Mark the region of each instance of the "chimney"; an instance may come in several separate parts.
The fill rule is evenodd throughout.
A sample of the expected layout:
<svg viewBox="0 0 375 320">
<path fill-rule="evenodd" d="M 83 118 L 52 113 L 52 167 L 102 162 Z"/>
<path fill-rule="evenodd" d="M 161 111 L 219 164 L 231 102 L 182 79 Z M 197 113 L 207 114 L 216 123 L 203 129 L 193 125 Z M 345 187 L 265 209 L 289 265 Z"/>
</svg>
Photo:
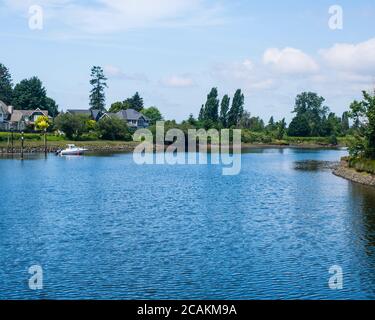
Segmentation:
<svg viewBox="0 0 375 320">
<path fill-rule="evenodd" d="M 12 115 L 13 113 L 14 107 L 12 106 L 8 106 L 8 113 Z"/>
</svg>

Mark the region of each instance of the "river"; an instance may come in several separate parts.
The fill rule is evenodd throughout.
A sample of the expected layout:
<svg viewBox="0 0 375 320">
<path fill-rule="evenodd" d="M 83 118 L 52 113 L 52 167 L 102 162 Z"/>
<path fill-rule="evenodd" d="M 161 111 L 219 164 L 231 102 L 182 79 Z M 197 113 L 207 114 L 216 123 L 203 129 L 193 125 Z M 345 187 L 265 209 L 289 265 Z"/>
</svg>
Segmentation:
<svg viewBox="0 0 375 320">
<path fill-rule="evenodd" d="M 307 160 L 338 161 L 346 152 L 342 150 L 329 150 L 277 149 L 251 149 L 242 155 L 242 169 L 239 175 L 223 177 L 221 167 L 216 165 L 135 165 L 131 154 L 97 155 L 74 158 L 33 156 L 24 160 L 0 158 L 0 275 L 1 279 L 0 299 L 358 299 L 375 298 L 375 189 L 358 185 L 335 176 L 326 168 L 297 166 Z M 34 291 L 29 288 L 29 266 L 40 265 L 43 271 L 43 289 Z M 330 267 L 336 265 L 343 269 L 343 288 L 335 291 L 329 287 Z"/>
</svg>

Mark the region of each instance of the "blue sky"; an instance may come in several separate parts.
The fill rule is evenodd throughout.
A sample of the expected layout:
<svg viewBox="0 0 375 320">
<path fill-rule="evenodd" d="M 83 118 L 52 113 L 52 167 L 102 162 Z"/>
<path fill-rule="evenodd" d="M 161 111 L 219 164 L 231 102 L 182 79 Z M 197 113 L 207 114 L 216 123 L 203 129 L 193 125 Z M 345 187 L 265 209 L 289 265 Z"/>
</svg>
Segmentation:
<svg viewBox="0 0 375 320">
<path fill-rule="evenodd" d="M 353 99 L 360 97 L 361 90 L 369 89 L 375 85 L 375 4 L 374 0 L 342 1 L 300 1 L 188 0 L 18 0 L 2 0 L 0 4 L 0 36 L 3 44 L 0 61 L 10 69 L 15 83 L 23 79 L 36 75 L 41 78 L 50 96 L 56 100 L 60 108 L 88 108 L 89 77 L 91 65 L 103 66 L 108 77 L 107 104 L 127 98 L 139 90 L 147 106 L 156 105 L 167 118 L 179 120 L 187 118 L 190 113 L 198 114 L 199 109 L 211 87 L 217 86 L 221 95 L 228 94 L 232 95 L 237 88 L 241 88 L 245 94 L 246 109 L 253 115 L 259 115 L 267 121 L 272 114 L 278 119 L 284 117 L 290 120 L 295 97 L 299 93 L 306 90 L 318 92 L 326 98 L 326 104 L 334 111 L 340 113 L 346 110 Z M 331 30 L 328 25 L 330 17 L 328 10 L 333 5 L 340 5 L 343 10 L 344 30 Z M 30 5 L 39 5 L 43 12 L 43 30 L 29 29 Z"/>
</svg>

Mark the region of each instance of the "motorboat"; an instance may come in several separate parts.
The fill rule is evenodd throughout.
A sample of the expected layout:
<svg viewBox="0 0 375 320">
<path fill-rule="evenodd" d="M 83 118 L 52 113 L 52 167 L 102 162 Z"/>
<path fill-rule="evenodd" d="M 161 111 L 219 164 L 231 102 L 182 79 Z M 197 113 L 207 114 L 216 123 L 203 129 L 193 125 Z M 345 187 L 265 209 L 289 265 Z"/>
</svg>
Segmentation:
<svg viewBox="0 0 375 320">
<path fill-rule="evenodd" d="M 66 149 L 62 150 L 59 150 L 55 153 L 58 155 L 64 156 L 67 155 L 82 155 L 88 150 L 83 148 L 77 147 L 73 144 L 68 144 Z"/>
</svg>

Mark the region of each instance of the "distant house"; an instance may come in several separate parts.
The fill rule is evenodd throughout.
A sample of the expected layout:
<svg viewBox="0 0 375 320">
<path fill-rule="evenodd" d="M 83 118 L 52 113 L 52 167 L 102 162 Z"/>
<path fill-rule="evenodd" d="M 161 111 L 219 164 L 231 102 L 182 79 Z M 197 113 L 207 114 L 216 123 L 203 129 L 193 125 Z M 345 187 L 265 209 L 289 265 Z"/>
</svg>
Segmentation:
<svg viewBox="0 0 375 320">
<path fill-rule="evenodd" d="M 125 121 L 130 128 L 147 128 L 150 124 L 150 119 L 139 112 L 133 109 L 122 110 L 116 113 L 104 112 L 100 110 L 76 109 L 69 109 L 65 112 L 74 115 L 83 115 L 93 120 L 98 121 L 104 118 L 109 117 L 114 117 Z"/>
<path fill-rule="evenodd" d="M 37 108 L 38 109 L 32 110 L 13 110 L 10 119 L 10 123 L 12 128 L 19 131 L 26 130 L 24 129 L 28 126 L 34 126 L 35 123 L 40 116 L 44 116 L 48 117 L 48 111 Z"/>
<path fill-rule="evenodd" d="M 147 128 L 150 124 L 150 119 L 139 112 L 133 109 L 128 109 L 126 110 L 122 110 L 114 114 L 107 113 L 105 116 L 114 116 L 125 121 L 128 125 L 129 127 L 134 128 Z"/>
<path fill-rule="evenodd" d="M 0 101 L 0 130 L 8 131 L 14 129 L 12 130 L 20 131 L 25 130 L 27 126 L 33 126 L 37 119 L 41 116 L 48 116 L 48 110 L 42 110 L 38 108 L 34 110 L 14 110 L 14 107 L 10 106 L 6 106 L 4 102 Z"/>
<path fill-rule="evenodd" d="M 0 124 L 8 123 L 9 115 L 10 115 L 9 111 L 9 107 L 2 101 L 0 99 Z"/>
<path fill-rule="evenodd" d="M 83 115 L 88 117 L 92 120 L 99 121 L 99 120 L 104 114 L 104 112 L 100 110 L 95 110 L 77 109 L 69 109 L 65 112 L 68 113 L 69 113 L 73 115 Z"/>
</svg>

